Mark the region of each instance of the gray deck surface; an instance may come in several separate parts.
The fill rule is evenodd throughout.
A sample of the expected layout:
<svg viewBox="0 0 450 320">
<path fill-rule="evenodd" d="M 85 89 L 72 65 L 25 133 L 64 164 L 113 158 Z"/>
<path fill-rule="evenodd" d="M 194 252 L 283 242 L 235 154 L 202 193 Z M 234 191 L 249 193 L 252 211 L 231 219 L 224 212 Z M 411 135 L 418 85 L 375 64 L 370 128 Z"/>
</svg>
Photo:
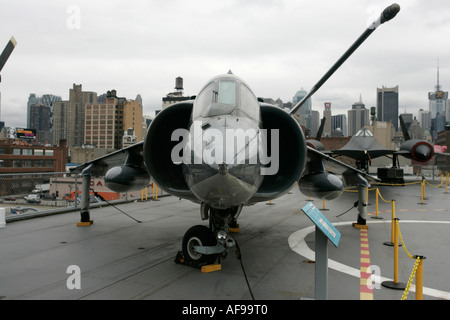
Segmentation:
<svg viewBox="0 0 450 320">
<path fill-rule="evenodd" d="M 0 298 L 5 300 L 40 299 L 62 300 L 89 299 L 236 300 L 250 300 L 250 296 L 240 264 L 232 250 L 222 264 L 222 270 L 211 273 L 202 273 L 197 269 L 174 263 L 174 259 L 186 230 L 194 225 L 207 223 L 200 220 L 199 205 L 167 195 L 156 201 L 136 202 L 119 205 L 120 209 L 143 222 L 138 224 L 113 207 L 93 208 L 90 214 L 95 223 L 89 227 L 76 227 L 80 217 L 78 212 L 62 214 L 10 223 L 0 230 Z M 244 266 L 254 295 L 257 300 L 294 300 L 314 298 L 314 279 L 315 265 L 310 258 L 297 253 L 289 244 L 290 237 L 300 230 L 313 226 L 312 222 L 301 210 L 308 200 L 296 187 L 288 194 L 267 204 L 263 203 L 244 208 L 239 219 L 241 233 L 232 235 L 241 247 Z M 445 188 L 427 187 L 425 204 L 420 204 L 420 184 L 401 187 L 380 186 L 381 196 L 387 200 L 396 199 L 396 215 L 400 220 L 400 229 L 410 254 L 424 255 L 424 299 L 450 299 L 450 247 L 450 194 L 445 194 Z M 345 192 L 341 198 L 326 203 L 326 210 L 322 211 L 343 235 L 337 248 L 330 244 L 328 249 L 329 259 L 353 270 L 360 270 L 360 232 L 349 224 L 356 220 L 357 208 L 338 218 L 336 216 L 351 208 L 357 199 L 357 193 Z M 382 244 L 391 239 L 391 205 L 380 200 L 380 220 L 368 219 L 368 228 L 371 264 L 378 266 L 383 278 L 393 279 L 393 248 Z M 340 268 L 334 269 L 330 263 L 328 275 L 328 300 L 360 300 L 360 278 Z M 399 248 L 399 281 L 407 283 L 414 262 Z M 400 300 L 403 292 L 382 287 L 373 289 L 374 300 Z M 68 290 L 67 281 L 70 276 L 66 269 L 72 265 L 79 266 L 81 273 L 81 289 Z M 305 236 L 307 247 L 314 251 L 314 231 Z M 375 192 L 370 191 L 368 212 L 375 212 Z M 318 209 L 323 209 L 323 201 L 313 201 Z M 408 299 L 414 299 L 414 291 L 410 291 Z"/>
</svg>

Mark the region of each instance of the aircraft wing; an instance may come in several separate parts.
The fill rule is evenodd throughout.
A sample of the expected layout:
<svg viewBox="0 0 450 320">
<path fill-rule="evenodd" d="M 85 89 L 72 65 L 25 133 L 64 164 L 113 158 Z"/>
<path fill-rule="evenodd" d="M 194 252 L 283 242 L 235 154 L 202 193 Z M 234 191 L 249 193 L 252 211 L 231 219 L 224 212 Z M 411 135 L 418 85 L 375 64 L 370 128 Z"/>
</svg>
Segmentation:
<svg viewBox="0 0 450 320">
<path fill-rule="evenodd" d="M 122 165 L 131 157 L 135 159 L 142 156 L 143 152 L 143 148 L 144 140 L 135 144 L 125 148 L 118 150 L 106 155 L 85 163 L 74 168 L 71 168 L 70 171 L 74 173 L 80 173 L 86 168 L 91 165 L 92 165 L 90 173 L 94 176 L 104 176 L 109 169 L 113 167 Z M 138 165 L 139 161 L 134 161 L 134 163 Z M 142 165 L 143 161 L 140 161 Z"/>
<path fill-rule="evenodd" d="M 316 159 L 320 159 L 326 168 L 328 172 L 331 172 L 340 175 L 344 176 L 344 182 L 348 185 L 354 185 L 360 182 L 358 175 L 369 181 L 375 181 L 377 182 L 381 180 L 351 166 L 342 162 L 315 149 L 308 146 L 307 148 L 308 152 L 308 156 L 312 157 L 316 157 Z"/>
</svg>

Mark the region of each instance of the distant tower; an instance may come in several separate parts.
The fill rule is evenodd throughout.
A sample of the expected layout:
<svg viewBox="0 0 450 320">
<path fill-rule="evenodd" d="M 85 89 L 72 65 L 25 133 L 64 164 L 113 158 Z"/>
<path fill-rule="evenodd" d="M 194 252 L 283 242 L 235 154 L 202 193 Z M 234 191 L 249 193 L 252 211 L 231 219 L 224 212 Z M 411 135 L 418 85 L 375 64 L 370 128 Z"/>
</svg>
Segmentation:
<svg viewBox="0 0 450 320">
<path fill-rule="evenodd" d="M 331 135 L 331 128 L 332 130 L 331 123 L 331 102 L 325 102 L 324 105 L 324 111 L 323 116 L 326 120 L 323 132 L 323 136 L 326 137 L 330 137 Z"/>
<path fill-rule="evenodd" d="M 359 101 L 354 103 L 352 106 L 352 109 L 347 111 L 348 119 L 348 135 L 351 136 L 355 135 L 359 130 L 365 126 L 370 124 L 370 111 L 364 107 L 366 106 L 362 101 L 362 96 L 360 95 Z"/>
<path fill-rule="evenodd" d="M 309 98 L 296 114 L 300 116 L 300 124 L 304 126 L 308 129 L 311 129 L 311 111 L 312 107 L 311 98 Z M 295 95 L 292 100 L 292 105 L 294 105 L 300 101 L 307 95 L 307 91 L 305 91 L 302 87 L 301 90 L 297 91 Z"/>
<path fill-rule="evenodd" d="M 398 86 L 391 88 L 386 87 L 382 86 L 382 88 L 377 88 L 377 121 L 385 122 L 390 121 L 396 132 L 398 129 L 399 105 L 399 88 Z"/>
<path fill-rule="evenodd" d="M 437 114 L 441 115 L 441 116 L 445 115 L 448 122 L 450 119 L 449 111 L 447 106 L 448 92 L 444 92 L 440 84 L 440 77 L 439 64 L 438 62 L 437 71 L 437 83 L 435 87 L 435 92 L 429 92 L 428 96 L 429 98 L 429 110 L 431 113 L 431 119 L 436 118 Z"/>
<path fill-rule="evenodd" d="M 437 71 L 437 83 L 435 87 L 435 92 L 428 92 L 429 104 L 429 108 L 431 120 L 431 131 L 430 131 L 433 141 L 436 139 L 438 133 L 445 130 L 445 126 L 450 120 L 450 111 L 448 105 L 448 92 L 444 92 L 440 83 L 440 75 L 439 62 L 438 60 Z"/>
</svg>

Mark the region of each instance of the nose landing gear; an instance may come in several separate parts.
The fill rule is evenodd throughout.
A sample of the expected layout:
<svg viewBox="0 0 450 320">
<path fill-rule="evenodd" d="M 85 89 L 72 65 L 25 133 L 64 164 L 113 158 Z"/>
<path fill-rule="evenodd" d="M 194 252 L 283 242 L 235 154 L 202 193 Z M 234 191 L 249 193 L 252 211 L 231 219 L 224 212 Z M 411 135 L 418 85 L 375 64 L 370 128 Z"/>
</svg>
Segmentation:
<svg viewBox="0 0 450 320">
<path fill-rule="evenodd" d="M 235 224 L 240 208 L 234 208 L 222 210 L 214 209 L 210 208 L 210 228 L 202 225 L 192 226 L 185 234 L 182 243 L 182 250 L 178 252 L 174 262 L 197 268 L 204 266 L 213 264 L 219 259 L 226 256 L 228 249 L 236 246 L 235 240 L 228 235 L 230 224 Z"/>
</svg>

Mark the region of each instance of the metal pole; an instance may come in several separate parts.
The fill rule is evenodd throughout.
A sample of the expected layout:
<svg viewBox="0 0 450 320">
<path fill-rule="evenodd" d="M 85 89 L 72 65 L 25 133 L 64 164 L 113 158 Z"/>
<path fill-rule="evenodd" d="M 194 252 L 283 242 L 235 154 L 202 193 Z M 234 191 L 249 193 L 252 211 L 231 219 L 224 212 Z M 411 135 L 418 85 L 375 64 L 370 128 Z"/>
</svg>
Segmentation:
<svg viewBox="0 0 450 320">
<path fill-rule="evenodd" d="M 415 293 L 416 300 L 423 300 L 423 260 L 426 258 L 423 256 L 414 256 L 415 259 L 420 258 L 418 268 L 417 266 L 416 275 L 416 286 L 415 284 L 416 290 L 416 295 Z"/>
<path fill-rule="evenodd" d="M 406 284 L 399 282 L 398 275 L 398 267 L 399 241 L 398 218 L 395 218 L 394 239 L 394 281 L 384 281 L 381 285 L 387 288 L 399 290 L 403 290 L 406 288 Z"/>
<path fill-rule="evenodd" d="M 397 4 L 393 4 L 384 10 L 378 19 L 372 23 L 370 27 L 365 30 L 361 35 L 340 58 L 328 71 L 313 87 L 307 95 L 300 101 L 290 110 L 290 114 L 295 114 L 308 99 L 316 92 L 353 53 L 380 25 L 394 18 L 400 10 L 400 6 Z"/>
<path fill-rule="evenodd" d="M 315 230 L 315 257 L 316 261 L 315 266 L 315 300 L 328 300 L 328 239 L 316 225 Z"/>
</svg>

